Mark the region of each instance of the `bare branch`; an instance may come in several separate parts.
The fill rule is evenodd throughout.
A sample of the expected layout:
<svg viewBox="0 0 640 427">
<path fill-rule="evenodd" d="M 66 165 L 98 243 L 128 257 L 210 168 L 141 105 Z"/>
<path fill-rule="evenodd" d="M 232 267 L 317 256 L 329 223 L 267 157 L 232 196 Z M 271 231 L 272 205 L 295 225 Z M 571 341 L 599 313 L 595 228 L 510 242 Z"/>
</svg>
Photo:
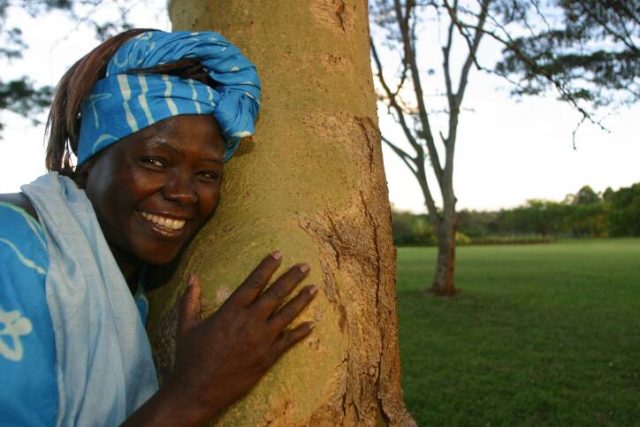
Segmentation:
<svg viewBox="0 0 640 427">
<path fill-rule="evenodd" d="M 443 3 L 449 15 L 450 21 L 448 31 L 447 43 L 443 49 L 444 58 L 443 65 L 449 105 L 449 115 L 448 134 L 446 138 L 441 134 L 446 150 L 444 183 L 440 185 L 444 195 L 447 189 L 450 194 L 442 197 L 446 200 L 455 200 L 452 185 L 454 163 L 453 162 L 460 110 L 460 106 L 462 102 L 466 88 L 471 67 L 476 61 L 476 55 L 482 36 L 482 31 L 488 11 L 488 6 L 491 0 L 482 0 L 481 9 L 475 29 L 473 39 L 469 40 L 464 28 L 458 18 L 458 0 L 454 0 L 452 5 L 446 0 Z M 454 28 L 458 28 L 458 32 L 467 40 L 469 51 L 461 69 L 458 86 L 455 90 L 452 86 L 449 60 Z"/>
<path fill-rule="evenodd" d="M 482 0 L 481 7 L 481 11 L 475 29 L 474 37 L 460 76 L 456 96 L 456 107 L 458 108 L 462 101 L 468 80 L 469 72 L 472 64 L 476 61 L 476 57 L 480 42 L 484 33 L 484 28 L 488 12 L 489 6 L 491 0 Z"/>
<path fill-rule="evenodd" d="M 411 72 L 415 94 L 419 112 L 418 116 L 420 120 L 422 128 L 422 136 L 425 140 L 427 148 L 434 172 L 440 186 L 442 185 L 443 175 L 442 168 L 436 148 L 424 100 L 424 95 L 423 91 L 413 43 L 410 36 L 410 29 L 406 24 L 406 17 L 411 16 L 413 7 L 415 6 L 412 0 L 407 0 L 406 5 L 407 10 L 403 13 L 400 0 L 394 0 L 397 20 L 399 25 L 405 54 L 405 59 L 409 65 Z"/>
<path fill-rule="evenodd" d="M 370 43 L 372 54 L 376 67 L 378 80 L 383 88 L 387 97 L 390 107 L 396 112 L 398 121 L 408 141 L 416 152 L 417 153 L 422 152 L 422 147 L 415 139 L 406 121 L 404 111 L 397 101 L 397 96 L 390 88 L 387 83 L 383 72 L 382 67 L 376 47 L 372 39 L 370 37 Z"/>
<path fill-rule="evenodd" d="M 455 13 L 454 7 L 457 7 L 457 0 L 455 0 L 453 7 L 449 5 L 448 1 L 444 0 L 444 5 L 450 16 L 450 20 L 447 32 L 447 38 L 445 46 L 443 48 L 443 68 L 445 81 L 446 93 L 448 101 L 450 114 L 452 110 L 454 95 L 452 84 L 450 69 L 450 56 L 453 40 L 453 30 L 455 26 L 456 20 L 452 17 Z"/>
<path fill-rule="evenodd" d="M 409 69 L 408 66 L 407 62 L 406 62 L 403 57 L 402 62 L 403 70 L 402 68 L 400 79 L 395 91 L 394 92 L 394 96 L 397 96 L 404 85 L 405 84 Z"/>
<path fill-rule="evenodd" d="M 439 132 L 439 135 L 444 145 L 448 144 L 447 143 L 447 139 L 442 132 Z"/>
<path fill-rule="evenodd" d="M 437 207 L 433 198 L 431 190 L 429 185 L 427 179 L 424 162 L 417 164 L 419 170 L 415 175 L 421 188 L 423 195 L 424 200 L 428 211 L 430 220 L 436 227 L 441 220 Z"/>
<path fill-rule="evenodd" d="M 576 150 L 577 150 L 576 139 L 577 133 L 580 127 L 581 127 L 585 120 L 585 117 L 582 117 L 572 132 L 572 139 L 573 149 Z"/>
<path fill-rule="evenodd" d="M 547 31 L 551 31 L 551 26 L 541 9 L 540 4 L 538 0 L 532 0 L 532 3 L 539 19 L 543 22 L 546 27 Z M 527 20 L 524 22 L 528 24 Z"/>
<path fill-rule="evenodd" d="M 600 121 L 595 119 L 591 113 L 584 109 L 566 88 L 562 82 L 556 79 L 547 71 L 539 67 L 536 62 L 531 59 L 519 49 L 515 48 L 514 44 L 509 40 L 498 35 L 494 32 L 485 29 L 481 32 L 486 35 L 501 43 L 508 49 L 512 51 L 519 59 L 527 64 L 539 75 L 543 77 L 552 84 L 561 95 L 575 110 L 579 112 L 584 119 L 599 127 L 602 130 L 608 132 L 608 130 Z"/>
<path fill-rule="evenodd" d="M 390 147 L 395 153 L 405 164 L 415 176 L 417 172 L 415 164 L 415 159 L 410 156 L 409 154 L 393 143 L 383 135 L 381 135 L 382 141 Z"/>
</svg>

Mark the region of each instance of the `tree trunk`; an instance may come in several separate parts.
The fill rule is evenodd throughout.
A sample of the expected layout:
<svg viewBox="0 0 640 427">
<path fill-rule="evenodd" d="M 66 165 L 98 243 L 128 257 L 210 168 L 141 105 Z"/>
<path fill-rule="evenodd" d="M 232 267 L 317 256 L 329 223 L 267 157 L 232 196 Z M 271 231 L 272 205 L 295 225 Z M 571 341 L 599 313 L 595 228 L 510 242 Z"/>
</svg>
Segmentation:
<svg viewBox="0 0 640 427">
<path fill-rule="evenodd" d="M 438 247 L 438 252 L 435 273 L 431 291 L 437 295 L 442 296 L 454 296 L 457 292 L 454 282 L 454 276 L 456 248 L 456 239 L 455 241 L 457 221 L 455 211 L 451 214 L 446 216 L 439 221 L 437 225 Z"/>
<path fill-rule="evenodd" d="M 369 57 L 367 6 L 366 0 L 225 0 L 173 0 L 169 7 L 174 29 L 218 31 L 237 45 L 256 63 L 263 82 L 262 110 L 255 137 L 242 142 L 239 152 L 226 166 L 221 203 L 214 218 L 191 244 L 170 284 L 151 293 L 150 334 L 161 379 L 172 367 L 177 302 L 189 272 L 198 272 L 204 285 L 204 315 L 213 312 L 267 252 L 282 249 L 286 265 L 307 261 L 312 267 L 307 283 L 319 284 L 320 292 L 301 320 L 317 319 L 318 323 L 311 336 L 284 356 L 250 393 L 215 421 L 216 425 L 242 426 L 361 425 L 415 425 L 402 400 L 397 330 L 395 279 L 395 255 L 391 235 L 390 210 L 383 167 Z"/>
</svg>

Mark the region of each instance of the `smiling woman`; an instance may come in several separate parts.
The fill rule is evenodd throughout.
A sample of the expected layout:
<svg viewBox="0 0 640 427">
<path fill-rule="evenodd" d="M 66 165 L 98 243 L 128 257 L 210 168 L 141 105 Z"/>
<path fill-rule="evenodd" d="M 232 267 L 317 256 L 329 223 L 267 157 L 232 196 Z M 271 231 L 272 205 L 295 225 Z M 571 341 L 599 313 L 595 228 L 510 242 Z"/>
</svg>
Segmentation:
<svg viewBox="0 0 640 427">
<path fill-rule="evenodd" d="M 312 331 L 310 321 L 288 328 L 315 296 L 316 288 L 308 285 L 285 303 L 285 299 L 309 273 L 306 263 L 294 266 L 269 284 L 282 259 L 280 251 L 268 254 L 214 315 L 200 320 L 200 280 L 193 274 L 180 304 L 175 369 L 159 389 L 144 326 L 147 311 L 144 291 L 146 272 L 173 262 L 215 211 L 218 205 L 224 164 L 232 156 L 242 137 L 252 134 L 259 107 L 260 83 L 253 65 L 229 42 L 214 32 L 185 32 L 167 33 L 151 30 L 131 30 L 112 38 L 77 62 L 60 81 L 49 119 L 50 134 L 46 161 L 50 173 L 21 188 L 23 193 L 0 196 L 0 303 L 0 425 L 201 425 L 245 394 L 270 368 L 280 356 Z"/>
<path fill-rule="evenodd" d="M 156 265 L 171 262 L 186 242 L 190 241 L 196 233 L 212 215 L 219 201 L 224 149 L 221 134 L 215 120 L 209 116 L 178 116 L 161 122 L 125 138 L 111 149 L 96 157 L 91 166 L 84 169 L 82 179 L 86 184 L 86 193 L 91 201 L 108 242 L 126 277 L 135 272 L 139 260 Z"/>
</svg>

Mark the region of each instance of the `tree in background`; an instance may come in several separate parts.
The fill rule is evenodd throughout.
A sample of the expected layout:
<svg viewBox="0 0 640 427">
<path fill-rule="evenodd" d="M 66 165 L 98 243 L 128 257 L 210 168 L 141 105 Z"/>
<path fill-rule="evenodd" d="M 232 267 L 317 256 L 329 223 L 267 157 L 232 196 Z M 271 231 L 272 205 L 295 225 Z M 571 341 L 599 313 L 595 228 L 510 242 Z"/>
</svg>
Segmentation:
<svg viewBox="0 0 640 427">
<path fill-rule="evenodd" d="M 0 0 L 0 60 L 7 63 L 12 64 L 22 60 L 24 50 L 29 48 L 23 38 L 23 33 L 21 28 L 12 25 L 9 18 L 14 9 L 21 9 L 28 13 L 31 17 L 36 18 L 55 11 L 63 12 L 79 25 L 84 25 L 93 29 L 97 40 L 102 41 L 115 34 L 132 27 L 129 18 L 128 13 L 132 4 L 132 0 L 111 0 L 107 6 L 118 12 L 119 19 L 108 21 L 99 20 L 94 17 L 94 13 L 100 8 L 105 8 L 105 2 L 101 0 L 24 0 L 18 1 Z M 35 124 L 39 124 L 38 115 L 49 107 L 53 93 L 52 87 L 35 83 L 26 75 L 14 77 L 7 77 L 6 68 L 4 72 L 0 72 L 0 111 L 10 111 L 30 119 Z M 147 3 L 153 0 L 140 0 L 136 3 Z M 0 132 L 4 126 L 0 120 Z"/>
<path fill-rule="evenodd" d="M 513 92 L 522 95 L 541 94 L 553 88 L 558 91 L 562 99 L 577 107 L 586 119 L 589 115 L 584 106 L 624 105 L 637 102 L 640 98 L 640 5 L 639 1 L 619 0 L 550 0 L 544 1 L 516 0 L 511 3 L 511 13 L 515 19 L 526 24 L 526 32 L 490 34 L 505 45 L 503 59 L 495 69 L 499 74 L 517 78 L 518 84 Z"/>
<path fill-rule="evenodd" d="M 608 188 L 600 195 L 588 186 L 583 186 L 577 193 L 567 195 L 562 202 L 535 200 L 529 200 L 525 205 L 510 209 L 505 209 L 495 212 L 462 211 L 459 215 L 461 231 L 468 234 L 478 242 L 482 242 L 484 237 L 498 237 L 511 234 L 516 236 L 526 234 L 550 235 L 556 239 L 561 236 L 570 237 L 627 237 L 640 236 L 640 182 L 628 187 L 623 187 L 617 190 Z"/>
<path fill-rule="evenodd" d="M 490 235 L 496 235 L 499 231 L 499 212 L 467 210 L 458 211 L 458 218 L 459 230 L 471 238 L 481 238 Z"/>
<path fill-rule="evenodd" d="M 380 54 L 380 41 L 371 38 L 372 55 L 380 91 L 379 98 L 387 105 L 400 127 L 409 147 L 404 149 L 399 143 L 383 135 L 382 139 L 400 158 L 413 174 L 420 186 L 430 222 L 434 229 L 438 245 L 436 268 L 431 290 L 438 295 L 454 295 L 457 291 L 454 283 L 456 219 L 456 199 L 453 186 L 454 156 L 460 112 L 471 69 L 474 64 L 488 15 L 490 0 L 482 0 L 467 12 L 459 7 L 458 2 L 438 1 L 424 3 L 408 0 L 379 0 L 371 2 L 372 22 L 385 34 L 387 46 L 397 49 L 401 57 L 399 71 L 395 73 L 384 66 Z M 446 110 L 449 118 L 445 133 L 437 132 L 432 123 L 432 112 L 429 108 L 421 60 L 418 47 L 419 25 L 429 11 L 448 22 L 444 26 L 446 34 L 442 52 L 442 71 L 446 101 Z M 455 35 L 462 36 L 467 42 L 467 51 L 461 66 L 451 61 Z M 468 18 L 473 22 L 471 31 L 464 30 L 459 23 Z M 429 164 L 435 178 L 435 184 L 428 180 Z"/>
<path fill-rule="evenodd" d="M 623 187 L 617 190 L 608 187 L 601 195 L 588 186 L 584 186 L 574 194 L 568 194 L 563 201 L 529 200 L 522 206 L 498 211 L 481 211 L 463 210 L 457 213 L 458 223 L 457 244 L 464 244 L 466 236 L 470 238 L 470 244 L 508 244 L 547 243 L 562 237 L 593 238 L 612 237 L 640 237 L 640 182 L 628 187 Z M 423 214 L 414 214 L 410 212 L 400 212 L 393 210 L 392 215 L 392 226 L 395 246 L 431 246 L 435 244 L 432 234 L 422 238 L 423 226 L 428 224 Z"/>
<path fill-rule="evenodd" d="M 617 191 L 605 192 L 607 201 L 610 205 L 609 224 L 609 235 L 613 237 L 631 236 L 640 237 L 640 183 L 636 183 L 630 187 L 622 188 Z"/>
<path fill-rule="evenodd" d="M 607 207 L 600 195 L 593 190 L 590 186 L 584 186 L 574 195 L 566 197 L 570 203 L 570 210 L 569 227 L 572 233 L 576 237 L 583 237 L 588 236 L 601 237 L 607 233 Z"/>
<path fill-rule="evenodd" d="M 398 246 L 413 245 L 417 244 L 414 239 L 412 228 L 413 221 L 415 220 L 416 215 L 408 211 L 398 211 L 392 208 L 392 230 L 394 245 Z"/>
<path fill-rule="evenodd" d="M 318 322 L 311 336 L 283 357 L 245 399 L 229 408 L 215 423 L 234 426 L 415 425 L 404 406 L 401 387 L 397 330 L 395 275 L 395 253 L 391 237 L 390 210 L 383 167 L 370 62 L 367 6 L 362 0 L 263 1 L 251 0 L 173 0 L 169 6 L 173 28 L 185 30 L 215 29 L 239 46 L 257 65 L 263 84 L 262 110 L 255 137 L 242 143 L 237 154 L 225 167 L 222 201 L 213 219 L 190 246 L 171 284 L 150 294 L 150 332 L 160 374 L 171 368 L 177 303 L 190 271 L 202 276 L 205 311 L 214 311 L 264 254 L 281 248 L 286 264 L 306 261 L 312 266 L 308 281 L 319 286 L 318 296 L 302 316 Z"/>
<path fill-rule="evenodd" d="M 562 100 L 567 101 L 582 114 L 584 120 L 597 121 L 585 106 L 619 105 L 637 100 L 640 93 L 638 82 L 640 71 L 637 43 L 640 32 L 639 10 L 636 2 L 584 0 L 472 0 L 462 2 L 458 0 L 372 0 L 371 5 L 372 23 L 384 37 L 371 38 L 372 57 L 379 86 L 379 98 L 397 122 L 403 137 L 398 139 L 383 135 L 383 140 L 404 163 L 417 180 L 438 242 L 438 254 L 431 290 L 439 295 L 452 295 L 456 293 L 454 281 L 456 227 L 458 223 L 453 178 L 455 148 L 462 104 L 472 68 L 493 72 L 508 79 L 515 84 L 514 95 L 535 95 L 554 87 Z M 477 55 L 480 44 L 487 37 L 503 46 L 504 59 L 495 66 L 484 66 Z M 424 27 L 437 27 L 442 38 L 441 55 L 425 48 Z M 447 117 L 443 132 L 438 130 L 434 118 L 443 109 Z M 439 91 L 427 91 L 435 82 L 432 76 L 440 77 Z M 541 215 L 548 215 L 552 211 L 540 206 L 532 206 Z M 445 99 L 444 107 L 437 101 L 441 96 Z M 399 66 L 395 69 L 390 68 L 394 61 Z"/>
<path fill-rule="evenodd" d="M 40 113 L 51 104 L 52 88 L 48 86 L 37 87 L 26 75 L 17 78 L 7 79 L 0 75 L 0 111 L 7 110 L 26 117 Z M 0 0 L 0 47 L 0 60 L 9 61 L 14 61 L 22 58 L 22 53 L 27 47 L 22 38 L 22 32 L 20 28 L 7 26 L 7 15 L 10 4 L 8 0 Z M 25 3 L 24 5 L 32 16 L 54 8 L 65 8 L 53 0 L 42 3 L 35 4 Z M 0 132 L 4 126 L 0 121 Z"/>
<path fill-rule="evenodd" d="M 581 187 L 576 194 L 568 194 L 565 199 L 565 203 L 566 202 L 573 205 L 583 205 L 581 206 L 591 205 L 599 203 L 601 199 L 600 195 L 596 192 L 589 186 L 585 185 L 586 186 Z"/>
<path fill-rule="evenodd" d="M 528 233 L 539 234 L 544 237 L 551 235 L 556 237 L 563 229 L 566 222 L 567 210 L 563 204 L 556 202 L 540 200 L 528 200 L 524 206 L 513 209 L 513 229 Z"/>
</svg>

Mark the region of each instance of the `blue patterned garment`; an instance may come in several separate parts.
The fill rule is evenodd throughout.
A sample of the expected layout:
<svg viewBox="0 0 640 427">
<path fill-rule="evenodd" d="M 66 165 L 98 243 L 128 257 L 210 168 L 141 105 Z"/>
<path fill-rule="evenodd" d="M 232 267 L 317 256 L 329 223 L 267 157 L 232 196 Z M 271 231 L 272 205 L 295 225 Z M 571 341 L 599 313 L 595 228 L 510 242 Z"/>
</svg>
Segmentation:
<svg viewBox="0 0 640 427">
<path fill-rule="evenodd" d="M 53 289 L 48 279 L 50 268 L 47 234 L 40 223 L 19 207 L 0 201 L 0 292 L 0 426 L 41 426 L 74 425 L 80 413 L 62 416 L 61 405 L 72 400 L 77 391 L 82 399 L 89 388 L 65 391 L 65 399 L 60 400 L 60 391 L 66 390 L 58 380 L 59 372 L 64 383 L 66 374 L 59 371 L 56 350 L 56 337 L 46 294 Z M 134 300 L 141 319 L 145 323 L 148 311 L 148 304 L 140 286 Z M 97 396 L 109 412 L 113 411 L 108 406 L 110 397 L 101 393 Z M 67 301 L 69 309 L 77 316 L 82 313 L 82 309 L 89 310 L 90 306 L 83 307 L 79 310 L 73 310 L 74 302 Z M 74 339 L 73 330 L 67 328 L 63 331 L 66 339 Z M 91 425 L 109 425 L 109 417 L 103 416 L 104 424 L 97 420 Z M 73 371 L 84 372 L 81 366 L 75 364 Z M 79 315 L 79 322 L 85 322 L 86 318 Z M 79 346 L 87 346 L 84 342 L 78 341 Z M 86 362 L 96 366 L 96 360 Z M 115 375 L 115 371 L 106 374 Z"/>
<path fill-rule="evenodd" d="M 0 202 L 0 288 L 0 426 L 55 426 L 58 406 L 58 395 L 55 371 L 55 348 L 53 331 L 45 296 L 45 279 L 49 264 L 44 233 L 41 226 L 23 210 L 10 204 Z"/>
<path fill-rule="evenodd" d="M 107 76 L 95 84 L 89 97 L 82 108 L 82 118 L 78 146 L 78 165 L 119 140 L 162 120 L 179 115 L 213 115 L 220 127 L 225 145 L 225 162 L 233 155 L 241 138 L 252 135 L 259 111 L 260 83 L 255 67 L 239 50 L 222 36 L 214 32 L 175 32 L 150 31 L 141 34 L 124 44 L 111 59 L 107 68 Z M 159 74 L 140 74 L 134 70 L 154 67 L 188 58 L 198 58 L 218 87 L 213 88 L 198 81 Z"/>
</svg>

